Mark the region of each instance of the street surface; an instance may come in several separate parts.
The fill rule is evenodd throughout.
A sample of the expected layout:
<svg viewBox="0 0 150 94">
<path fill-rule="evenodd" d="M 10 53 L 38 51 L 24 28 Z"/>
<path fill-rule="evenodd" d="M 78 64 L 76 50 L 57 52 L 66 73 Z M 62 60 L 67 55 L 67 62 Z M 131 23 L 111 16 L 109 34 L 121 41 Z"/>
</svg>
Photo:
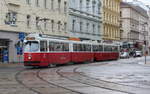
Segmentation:
<svg viewBox="0 0 150 94">
<path fill-rule="evenodd" d="M 144 57 L 137 57 L 139 58 L 122 59 L 115 61 L 107 61 L 99 62 L 88 64 L 81 64 L 69 65 L 59 66 L 55 68 L 26 68 L 21 64 L 0 64 L 0 94 L 150 94 L 150 58 L 149 56 L 147 60 L 147 64 L 144 64 Z"/>
</svg>

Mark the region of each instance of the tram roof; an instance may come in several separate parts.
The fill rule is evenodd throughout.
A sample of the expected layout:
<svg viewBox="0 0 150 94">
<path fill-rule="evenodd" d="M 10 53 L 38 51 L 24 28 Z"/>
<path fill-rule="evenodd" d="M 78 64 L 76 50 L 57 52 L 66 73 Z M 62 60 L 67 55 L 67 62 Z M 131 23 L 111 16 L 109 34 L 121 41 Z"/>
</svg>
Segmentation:
<svg viewBox="0 0 150 94">
<path fill-rule="evenodd" d="M 31 41 L 35 41 L 38 40 L 36 41 L 44 40 L 51 41 L 55 41 L 59 42 L 57 41 L 62 42 L 70 43 L 83 44 L 87 44 L 100 45 L 107 45 L 114 46 L 118 46 L 118 45 L 111 43 L 113 44 L 101 43 L 90 41 L 77 41 L 71 40 L 67 40 L 67 38 L 65 39 L 61 39 L 49 37 L 44 36 L 46 37 L 39 36 L 41 35 L 39 34 L 30 34 L 25 38 L 29 37 L 34 38 L 36 39 Z"/>
</svg>

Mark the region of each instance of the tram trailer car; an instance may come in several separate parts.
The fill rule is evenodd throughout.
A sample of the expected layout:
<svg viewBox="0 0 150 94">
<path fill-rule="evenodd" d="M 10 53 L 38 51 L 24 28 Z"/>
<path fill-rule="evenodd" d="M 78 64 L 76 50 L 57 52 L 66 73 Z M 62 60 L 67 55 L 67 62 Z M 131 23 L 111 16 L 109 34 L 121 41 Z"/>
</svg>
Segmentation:
<svg viewBox="0 0 150 94">
<path fill-rule="evenodd" d="M 66 64 L 72 62 L 76 63 L 87 62 L 97 61 L 108 60 L 115 60 L 119 58 L 119 46 L 115 45 L 105 44 L 94 43 L 79 41 L 74 41 L 66 40 L 54 39 L 46 37 L 47 38 L 39 36 L 39 34 L 31 34 L 26 37 L 24 49 L 24 66 L 50 66 L 58 64 Z"/>
</svg>

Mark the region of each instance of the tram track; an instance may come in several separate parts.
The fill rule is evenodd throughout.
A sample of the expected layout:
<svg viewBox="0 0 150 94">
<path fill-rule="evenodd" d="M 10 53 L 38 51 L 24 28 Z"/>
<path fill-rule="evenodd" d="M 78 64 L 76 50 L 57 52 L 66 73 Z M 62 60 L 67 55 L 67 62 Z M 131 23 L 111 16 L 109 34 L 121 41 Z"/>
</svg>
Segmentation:
<svg viewBox="0 0 150 94">
<path fill-rule="evenodd" d="M 145 88 L 142 88 L 134 86 L 128 85 L 118 84 L 118 83 L 106 81 L 98 79 L 93 78 L 86 75 L 84 75 L 76 71 L 77 69 L 83 67 L 81 66 L 79 67 L 75 67 L 77 68 L 72 69 L 72 72 L 76 75 L 74 76 L 75 75 L 70 76 L 64 75 L 64 71 L 58 70 L 57 73 L 61 76 L 67 79 L 77 82 L 88 85 L 95 87 L 97 87 L 109 90 L 120 92 L 126 93 L 128 94 L 141 94 L 140 91 L 145 90 L 145 91 L 149 89 Z M 140 92 L 138 93 L 136 91 L 136 90 Z M 79 78 L 81 79 L 78 79 Z M 131 89 L 133 90 L 130 90 Z"/>
<path fill-rule="evenodd" d="M 65 83 L 69 82 L 67 83 L 72 83 L 73 85 L 73 83 L 81 85 L 81 86 L 84 85 L 84 87 L 91 87 L 92 89 L 92 87 L 96 88 L 94 87 L 102 89 L 109 91 L 114 91 L 118 93 L 129 94 L 135 94 L 133 93 L 132 93 L 124 91 L 113 89 L 100 86 L 96 86 L 91 84 L 85 83 L 75 80 L 71 79 L 67 77 L 66 78 L 63 74 L 62 75 L 60 71 L 63 69 L 66 69 L 68 67 L 60 67 L 62 68 L 57 68 L 55 72 L 56 72 L 56 75 L 60 76 L 61 79 L 57 82 L 58 81 L 54 81 L 51 79 L 48 80 L 46 79 L 41 75 L 39 75 L 43 73 L 40 71 L 44 71 L 42 70 L 38 71 L 37 76 L 38 77 L 42 80 L 50 84 L 60 87 L 64 89 L 69 90 L 76 93 L 81 94 L 90 94 L 92 93 L 87 93 L 83 91 L 84 92 L 76 90 L 75 90 L 72 88 L 68 86 L 63 85 L 62 83 L 67 82 Z M 75 68 L 72 69 L 76 69 L 76 67 L 76 65 L 72 66 L 69 67 L 75 67 Z M 103 63 L 105 64 L 99 64 L 101 65 L 105 65 L 109 63 Z M 62 80 L 65 79 L 65 81 L 63 82 L 60 81 Z M 75 71 L 74 72 L 75 74 Z"/>
<path fill-rule="evenodd" d="M 78 73 L 75 70 L 80 67 L 78 67 L 73 69 L 73 73 L 77 74 L 80 79 L 74 79 L 74 78 L 76 78 L 76 77 L 73 77 L 71 76 L 71 77 L 68 77 L 63 75 L 64 72 L 61 73 L 60 71 L 61 71 L 61 69 L 58 69 L 56 72 L 57 72 L 58 75 L 60 75 L 62 77 L 72 81 L 74 81 L 79 83 L 86 84 L 86 85 L 92 86 L 92 87 L 98 87 L 98 88 L 106 89 L 106 90 L 116 91 L 116 92 L 121 92 L 126 94 L 135 94 L 135 93 L 127 92 L 127 91 L 122 91 L 122 90 L 112 89 L 112 88 L 108 88 L 104 86 L 100 86 L 100 85 L 89 84 L 89 79 L 91 83 L 92 79 L 87 76 L 84 76 L 83 80 L 82 77 L 80 76 L 80 74 L 78 75 Z M 106 65 L 106 64 L 99 64 L 99 65 Z M 86 81 L 84 79 L 86 79 Z M 88 79 L 88 82 L 87 82 Z M 87 77 L 85 78 L 85 77 Z M 93 82 L 95 82 L 93 81 Z M 108 63 L 107 63 L 108 64 Z M 80 66 L 81 67 L 81 66 Z M 73 78 L 73 79 L 72 78 Z M 86 78 L 87 78 L 87 79 Z"/>
<path fill-rule="evenodd" d="M 23 84 L 23 79 L 22 81 L 19 77 L 22 72 L 26 71 L 27 70 L 23 70 L 21 71 L 17 73 L 16 72 L 15 78 L 17 82 L 23 86 L 30 91 L 31 91 L 37 94 L 43 94 L 37 91 L 32 88 L 28 87 L 24 82 Z"/>
<path fill-rule="evenodd" d="M 94 66 L 111 65 L 116 63 L 107 63 L 105 62 L 100 64 L 100 63 L 85 64 L 78 66 L 80 65 L 63 66 L 55 68 L 43 69 L 39 69 L 31 70 L 32 71 L 34 72 L 34 75 L 36 79 L 41 80 L 39 81 L 45 84 L 43 85 L 50 86 L 55 86 L 55 89 L 61 89 L 66 92 L 70 92 L 68 93 L 56 93 L 59 94 L 92 94 L 94 93 L 86 92 L 81 88 L 87 88 L 87 87 L 91 88 L 102 89 L 107 92 L 117 92 L 114 94 L 143 94 L 142 92 L 137 93 L 133 90 L 144 89 L 145 91 L 145 88 L 141 88 L 133 86 L 127 85 L 123 85 L 118 83 L 106 81 L 90 77 L 77 71 L 80 68 L 85 67 L 91 65 L 89 66 Z M 24 79 L 20 78 L 20 74 L 21 75 L 25 72 L 29 72 L 30 70 L 23 70 L 17 73 L 16 73 L 15 77 L 17 82 L 22 85 L 27 89 L 37 94 L 47 94 L 42 92 L 41 91 L 37 89 L 39 88 L 33 87 L 28 86 L 28 84 L 24 82 Z M 45 88 L 51 88 L 49 87 L 42 87 Z M 144 93 L 145 94 L 149 94 L 148 93 Z M 122 87 L 124 88 L 119 88 Z M 49 93 L 52 94 L 54 93 Z M 110 93 L 105 93 L 108 94 Z M 98 94 L 97 92 L 96 94 Z"/>
<path fill-rule="evenodd" d="M 75 73 L 76 73 L 81 76 L 84 77 L 86 77 L 92 80 L 101 81 L 107 83 L 112 83 L 113 84 L 125 86 L 137 88 L 149 89 L 150 88 L 146 88 L 135 86 L 122 84 L 110 81 L 103 80 L 92 77 L 89 76 L 81 73 L 76 70 L 80 69 L 80 67 L 78 67 L 73 70 L 74 72 Z"/>
<path fill-rule="evenodd" d="M 50 82 L 46 80 L 41 77 L 40 76 L 40 71 L 45 70 L 51 70 L 49 69 L 36 69 L 38 70 L 34 70 L 34 74 L 36 75 L 36 79 L 37 78 L 45 84 L 46 82 L 47 86 L 51 85 L 56 87 L 53 89 L 57 88 L 55 89 L 60 90 L 62 89 L 64 92 L 68 92 L 63 94 L 86 94 L 84 93 L 83 93 L 70 89 L 64 87 L 60 85 L 58 85 L 54 83 Z M 35 84 L 28 83 L 26 83 L 23 81 L 25 80 L 19 77 L 20 76 L 24 73 L 22 72 L 27 72 L 30 70 L 25 70 L 25 69 L 21 71 L 17 73 L 16 72 L 15 78 L 18 83 L 30 91 L 34 93 L 32 94 L 44 94 L 46 93 L 42 93 L 39 89 L 38 91 L 38 87 L 37 89 L 35 85 L 35 88 L 33 85 Z M 50 93 L 52 92 L 50 90 L 48 94 L 52 94 L 54 93 Z M 42 88 L 44 88 L 43 86 Z"/>
<path fill-rule="evenodd" d="M 68 90 L 75 93 L 80 94 L 86 94 L 84 93 L 83 93 L 70 89 L 57 84 L 51 82 L 44 79 L 42 79 L 44 78 L 40 76 L 40 71 L 37 72 L 37 77 L 43 81 L 49 84 L 62 88 L 66 90 Z"/>
</svg>

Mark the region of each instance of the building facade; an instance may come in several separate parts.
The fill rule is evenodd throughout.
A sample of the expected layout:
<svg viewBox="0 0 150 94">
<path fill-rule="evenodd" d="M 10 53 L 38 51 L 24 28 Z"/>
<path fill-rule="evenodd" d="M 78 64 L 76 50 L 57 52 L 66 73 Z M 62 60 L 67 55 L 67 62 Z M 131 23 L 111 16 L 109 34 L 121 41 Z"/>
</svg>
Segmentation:
<svg viewBox="0 0 150 94">
<path fill-rule="evenodd" d="M 68 4 L 67 0 L 0 0 L 0 62 L 4 62 L 5 57 L 6 58 L 4 53 L 7 53 L 8 58 L 7 61 L 10 62 L 18 62 L 18 56 L 19 56 L 17 52 L 16 46 L 19 40 L 19 34 L 20 32 L 31 33 L 37 33 L 46 34 L 54 36 L 65 37 L 69 37 L 67 26 L 68 8 Z"/>
<path fill-rule="evenodd" d="M 101 8 L 102 10 L 101 1 L 99 0 L 69 0 L 69 19 L 68 17 L 69 25 L 68 24 L 69 29 L 70 37 L 77 38 L 79 38 L 81 40 L 96 40 L 100 41 L 102 39 L 101 36 Z"/>
<path fill-rule="evenodd" d="M 147 11 L 149 19 L 148 20 L 148 29 L 147 27 L 148 35 L 147 39 L 148 43 L 147 46 L 149 49 L 148 48 L 149 52 L 149 56 L 150 54 L 150 6 L 146 6 L 148 7 L 148 11 Z"/>
<path fill-rule="evenodd" d="M 144 40 L 147 40 L 148 30 L 147 31 L 148 27 L 147 29 L 148 23 L 148 18 L 147 11 L 140 7 L 140 6 L 125 2 L 122 2 L 121 5 L 121 22 L 123 30 L 123 34 L 122 41 L 124 42 L 126 42 L 124 41 L 129 42 L 136 45 L 137 46 L 141 46 L 140 48 L 142 48 Z M 140 47 L 136 47 L 138 48 Z"/>
<path fill-rule="evenodd" d="M 119 41 L 120 39 L 120 4 L 121 0 L 103 0 L 103 38 L 104 40 Z"/>
</svg>

